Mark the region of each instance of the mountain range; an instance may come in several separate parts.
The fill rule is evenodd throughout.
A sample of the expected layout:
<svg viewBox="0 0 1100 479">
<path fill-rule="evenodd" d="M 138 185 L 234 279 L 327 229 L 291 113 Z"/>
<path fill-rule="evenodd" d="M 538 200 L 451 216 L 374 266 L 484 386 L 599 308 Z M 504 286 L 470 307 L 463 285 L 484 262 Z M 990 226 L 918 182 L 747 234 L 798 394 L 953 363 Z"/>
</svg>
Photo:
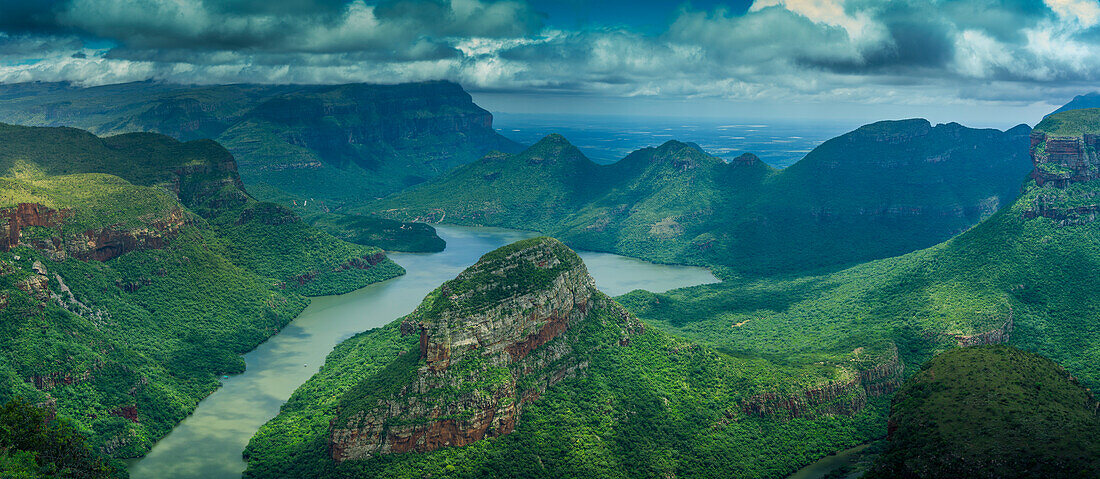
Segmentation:
<svg viewBox="0 0 1100 479">
<path fill-rule="evenodd" d="M 64 83 L 0 84 L 0 121 L 31 126 L 68 126 L 82 128 L 101 135 L 135 132 L 158 132 L 184 141 L 214 138 L 236 157 L 243 182 L 252 194 L 296 210 L 305 219 L 344 239 L 397 250 L 438 251 L 442 245 L 430 228 L 338 215 L 345 207 L 359 205 L 434 177 L 456 166 L 473 161 L 490 150 L 517 151 L 521 148 L 492 129 L 492 115 L 472 102 L 471 98 L 457 83 L 432 82 L 391 85 L 352 84 L 334 85 L 233 85 L 193 86 L 146 82 L 83 88 Z"/>
<path fill-rule="evenodd" d="M 610 166 L 593 163 L 561 136 L 551 135 L 519 154 L 492 154 L 431 181 L 381 200 L 357 211 L 402 220 L 506 227 L 533 230 L 552 235 L 577 248 L 618 253 L 654 261 L 718 266 L 725 275 L 762 275 L 816 270 L 901 254 L 940 243 L 972 226 L 1014 200 L 1031 166 L 1027 151 L 1029 128 L 1024 124 L 1007 131 L 970 129 L 954 123 L 934 126 L 923 120 L 877 122 L 825 142 L 789 168 L 776 171 L 749 153 L 727 163 L 702 151 L 698 146 L 674 141 L 636 151 Z"/>
<path fill-rule="evenodd" d="M 1025 398 L 1050 411 L 1049 420 L 1072 407 L 1074 429 L 1096 422 L 1096 408 L 1072 402 L 1100 383 L 1100 371 L 1092 364 L 1100 339 L 1090 326 L 1100 307 L 1093 298 L 1100 261 L 1095 204 L 1099 108 L 1052 115 L 1030 133 L 1032 172 L 1017 200 L 957 237 L 930 248 L 829 273 L 781 279 L 736 279 L 659 294 L 636 291 L 611 301 L 594 292 L 579 260 L 554 239 L 530 240 L 497 250 L 429 295 L 413 313 L 381 329 L 365 332 L 336 347 L 324 366 L 253 439 L 248 448 L 248 477 L 339 477 L 355 475 L 479 477 L 487 475 L 542 477 L 599 476 L 784 477 L 812 458 L 884 436 L 888 431 L 889 398 L 907 377 L 923 369 L 893 403 L 891 447 L 875 468 L 887 478 L 899 460 L 930 477 L 951 477 L 949 471 L 977 470 L 991 450 L 974 442 L 945 459 L 942 444 L 918 425 L 957 413 L 941 406 L 955 395 L 921 406 L 925 391 L 1006 391 L 1027 380 L 1061 399 Z M 530 199 L 543 207 L 591 187 L 595 173 L 568 167 L 584 159 L 561 139 L 551 137 L 518 157 L 533 168 L 557 168 L 575 187 Z M 1016 429 L 1002 423 L 1027 413 L 993 403 L 966 413 L 971 429 L 945 440 L 964 441 L 981 430 L 981 443 L 997 448 L 1019 443 Z M 1084 470 L 1088 457 L 1051 455 L 1040 449 L 995 449 L 1031 466 L 1020 473 Z M 934 355 L 961 347 L 1010 343 L 1054 358 L 1075 376 L 1070 381 L 1048 360 L 1010 355 L 1018 366 L 1003 366 L 985 353 Z M 989 372 L 969 385 L 964 378 L 990 368 L 1009 367 L 1026 380 Z M 1059 430 L 1037 426 L 1054 441 L 1080 441 Z M 514 159 L 500 155 L 473 164 L 478 167 Z M 963 469 L 945 468 L 943 461 L 963 461 Z M 931 375 L 941 367 L 960 377 Z M 933 389 L 920 389 L 929 380 L 944 382 Z M 676 145 L 703 159 L 696 147 Z M 458 170 L 473 179 L 473 166 Z M 981 422 L 1005 426 L 980 429 Z"/>
</svg>

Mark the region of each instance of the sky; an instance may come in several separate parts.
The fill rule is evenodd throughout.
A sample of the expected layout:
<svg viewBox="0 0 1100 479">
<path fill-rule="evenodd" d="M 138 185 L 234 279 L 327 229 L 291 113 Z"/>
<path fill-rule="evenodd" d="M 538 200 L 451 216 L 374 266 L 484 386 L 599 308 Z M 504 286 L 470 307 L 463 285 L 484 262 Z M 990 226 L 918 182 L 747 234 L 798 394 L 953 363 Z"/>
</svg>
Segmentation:
<svg viewBox="0 0 1100 479">
<path fill-rule="evenodd" d="M 1022 122 L 1031 124 L 1076 95 L 1100 89 L 1100 0 L 743 0 L 737 1 L 403 0 L 0 0 L 0 82 L 68 81 L 85 86 L 151 79 L 177 83 L 325 83 L 453 80 L 464 86 L 484 108 L 499 112 L 771 119 L 864 120 L 910 117 L 1005 128 Z"/>
</svg>

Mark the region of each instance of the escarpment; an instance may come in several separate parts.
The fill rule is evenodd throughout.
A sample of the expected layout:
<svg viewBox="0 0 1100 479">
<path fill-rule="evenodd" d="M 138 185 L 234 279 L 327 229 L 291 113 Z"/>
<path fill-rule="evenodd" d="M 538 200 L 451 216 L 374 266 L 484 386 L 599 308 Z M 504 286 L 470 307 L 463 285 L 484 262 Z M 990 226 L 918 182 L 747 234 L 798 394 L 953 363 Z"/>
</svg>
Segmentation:
<svg viewBox="0 0 1100 479">
<path fill-rule="evenodd" d="M 501 436 L 513 432 L 525 405 L 538 399 L 551 386 L 567 378 L 584 375 L 589 364 L 584 355 L 595 348 L 629 343 L 628 337 L 643 330 L 639 322 L 597 290 L 580 258 L 556 239 L 538 238 L 517 243 L 485 255 L 479 262 L 433 292 L 400 324 L 403 335 L 418 335 L 418 346 L 388 367 L 390 386 L 373 386 L 387 381 L 372 377 L 343 399 L 338 416 L 332 421 L 329 439 L 331 459 L 339 462 L 408 451 L 427 452 L 443 447 L 468 445 L 485 438 Z M 618 339 L 579 351 L 574 331 L 577 324 L 590 319 L 597 310 L 618 320 Z"/>
<path fill-rule="evenodd" d="M 1081 125 L 1088 125 L 1100 115 L 1100 109 L 1086 109 L 1053 114 L 1042 121 L 1031 134 L 1030 145 L 1030 154 L 1034 168 L 1030 176 L 1040 188 L 1022 214 L 1025 219 L 1048 218 L 1059 226 L 1074 226 L 1095 222 L 1100 205 L 1092 188 L 1082 188 L 1077 185 L 1100 179 L 1100 159 L 1097 155 L 1097 148 L 1100 144 L 1100 135 Z"/>
<path fill-rule="evenodd" d="M 999 326 L 990 330 L 970 335 L 953 335 L 959 347 L 1004 344 L 1008 343 L 1014 326 L 1014 312 L 1010 307 L 1003 323 Z"/>
<path fill-rule="evenodd" d="M 1035 168 L 1031 175 L 1040 186 L 1048 183 L 1064 188 L 1070 183 L 1088 181 L 1100 177 L 1100 159 L 1097 158 L 1096 149 L 1100 142 L 1100 135 L 1086 134 L 1071 136 L 1053 135 L 1040 131 L 1033 131 L 1030 140 L 1031 155 Z"/>
<path fill-rule="evenodd" d="M 880 359 L 863 368 L 842 368 L 839 380 L 808 388 L 794 394 L 766 393 L 754 395 L 741 403 L 741 411 L 746 414 L 762 416 L 767 415 L 783 415 L 791 417 L 808 417 L 824 415 L 855 415 L 866 405 L 868 397 L 876 397 L 892 393 L 901 386 L 904 378 L 904 364 L 899 358 L 897 348 L 892 346 Z"/>
<path fill-rule="evenodd" d="M 68 209 L 57 210 L 37 203 L 21 203 L 14 207 L 0 208 L 0 250 L 8 251 L 21 244 L 43 252 L 53 259 L 60 260 L 70 257 L 82 260 L 106 261 L 134 250 L 163 248 L 168 240 L 178 235 L 180 230 L 189 220 L 186 213 L 178 207 L 170 210 L 162 217 L 147 218 L 143 225 L 135 226 L 113 225 L 89 229 L 79 233 L 67 232 L 66 223 L 73 219 L 73 211 Z M 24 237 L 24 232 L 31 227 L 38 228 L 31 237 Z"/>
</svg>

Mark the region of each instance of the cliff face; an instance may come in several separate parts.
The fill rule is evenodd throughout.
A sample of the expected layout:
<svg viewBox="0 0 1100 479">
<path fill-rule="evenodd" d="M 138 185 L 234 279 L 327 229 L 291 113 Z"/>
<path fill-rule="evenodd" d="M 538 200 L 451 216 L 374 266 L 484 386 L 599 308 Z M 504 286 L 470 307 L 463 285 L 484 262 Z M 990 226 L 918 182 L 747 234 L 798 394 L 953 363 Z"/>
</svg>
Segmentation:
<svg viewBox="0 0 1100 479">
<path fill-rule="evenodd" d="M 201 149 L 203 161 L 189 163 L 171 168 L 172 176 L 169 182 L 163 186 L 174 192 L 186 206 L 199 211 L 205 215 L 228 209 L 234 209 L 244 206 L 250 198 L 244 188 L 244 184 L 238 171 L 237 163 L 231 154 L 220 145 L 212 141 L 199 141 L 196 148 Z"/>
<path fill-rule="evenodd" d="M 623 320 L 619 343 L 626 344 L 630 335 L 641 330 L 640 324 L 617 305 L 597 291 L 583 263 L 575 254 L 555 239 L 540 238 L 521 242 L 483 257 L 480 262 L 434 292 L 400 324 L 402 333 L 419 335 L 419 347 L 390 367 L 405 368 L 404 378 L 389 391 L 378 391 L 366 398 L 346 398 L 331 426 L 330 454 L 336 462 L 410 451 L 425 452 L 448 446 L 460 446 L 513 432 L 525 404 L 538 399 L 548 387 L 568 377 L 584 374 L 588 363 L 565 340 L 574 325 L 586 318 L 595 309 L 614 308 Z"/>
<path fill-rule="evenodd" d="M 844 370 L 841 380 L 806 389 L 796 394 L 786 395 L 771 393 L 756 394 L 741 403 L 741 412 L 754 415 L 783 415 L 791 417 L 809 417 L 823 415 L 854 415 L 864 408 L 869 396 L 876 397 L 894 392 L 901 385 L 904 378 L 904 366 L 899 357 L 895 346 L 883 358 L 864 369 Z"/>
<path fill-rule="evenodd" d="M 1034 131 L 1031 135 L 1030 145 L 1031 157 L 1035 168 L 1031 175 L 1040 186 L 1048 183 L 1064 188 L 1070 183 L 1088 181 L 1100 177 L 1100 160 L 1097 156 L 1096 149 L 1100 144 L 1100 135 L 1084 134 L 1077 136 L 1053 136 L 1041 131 Z"/>
<path fill-rule="evenodd" d="M 1021 214 L 1026 219 L 1041 218 L 1052 219 L 1058 226 L 1070 226 L 1086 224 L 1095 221 L 1100 208 L 1093 188 L 1080 188 L 1075 185 L 1100 179 L 1100 159 L 1097 155 L 1097 149 L 1100 145 L 1100 136 L 1088 128 L 1100 114 L 1099 109 L 1084 109 L 1052 114 L 1043 120 L 1031 134 L 1030 154 L 1034 168 L 1030 175 L 1039 187 L 1034 194 L 1029 207 Z"/>
<path fill-rule="evenodd" d="M 377 168 L 386 156 L 407 152 L 415 154 L 431 145 L 442 145 L 458 135 L 491 144 L 499 142 L 492 128 L 493 115 L 473 104 L 469 96 L 458 85 L 449 83 L 427 83 L 395 86 L 357 85 L 307 89 L 273 98 L 257 106 L 246 118 L 279 126 L 278 135 L 287 143 L 317 152 L 324 162 L 342 167 L 352 162 L 369 169 Z M 433 160 L 447 162 L 445 151 L 439 151 Z M 358 147 L 365 147 L 378 155 L 362 155 Z"/>
<path fill-rule="evenodd" d="M 164 218 L 149 219 L 144 226 L 127 228 L 120 225 L 86 230 L 79 234 L 65 234 L 62 227 L 73 214 L 71 210 L 56 210 L 36 203 L 20 203 L 16 207 L 0 208 L 0 251 L 8 251 L 21 244 L 34 248 L 59 261 L 71 257 L 82 260 L 106 261 L 134 250 L 163 248 L 168 240 L 176 236 L 188 220 L 187 215 L 179 208 L 172 209 Z M 23 231 L 28 227 L 38 227 L 52 230 L 48 235 L 36 234 L 34 238 L 24 240 Z"/>
</svg>

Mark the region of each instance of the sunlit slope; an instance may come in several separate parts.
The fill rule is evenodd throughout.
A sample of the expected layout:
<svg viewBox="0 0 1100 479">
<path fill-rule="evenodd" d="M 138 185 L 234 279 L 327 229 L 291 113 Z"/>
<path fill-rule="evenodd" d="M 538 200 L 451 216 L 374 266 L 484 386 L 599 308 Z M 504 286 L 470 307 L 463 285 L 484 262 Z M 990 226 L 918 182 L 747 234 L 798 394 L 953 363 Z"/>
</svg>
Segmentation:
<svg viewBox="0 0 1100 479">
<path fill-rule="evenodd" d="M 217 387 L 217 376 L 243 370 L 241 355 L 284 327 L 308 303 L 303 295 L 348 291 L 403 272 L 377 249 L 346 243 L 313 229 L 281 206 L 254 201 L 241 188 L 232 156 L 212 141 L 183 143 L 155 134 L 133 134 L 102 139 L 76 129 L 0 126 L 0 224 L 0 339 L 6 346 L 0 357 L 0 401 L 16 395 L 55 410 L 91 435 L 94 448 L 120 458 L 142 454 Z"/>
<path fill-rule="evenodd" d="M 887 393 L 900 383 L 903 371 L 890 343 L 866 344 L 831 361 L 797 367 L 725 354 L 644 325 L 595 288 L 578 256 L 555 240 L 539 237 L 500 248 L 427 296 L 415 312 L 385 327 L 362 333 L 338 345 L 319 373 L 297 390 L 278 415 L 255 435 L 246 452 L 249 462 L 245 477 L 572 477 L 782 477 L 830 451 L 857 444 L 884 433 Z M 784 409 L 787 395 L 802 397 L 791 402 L 799 409 Z"/>
</svg>

